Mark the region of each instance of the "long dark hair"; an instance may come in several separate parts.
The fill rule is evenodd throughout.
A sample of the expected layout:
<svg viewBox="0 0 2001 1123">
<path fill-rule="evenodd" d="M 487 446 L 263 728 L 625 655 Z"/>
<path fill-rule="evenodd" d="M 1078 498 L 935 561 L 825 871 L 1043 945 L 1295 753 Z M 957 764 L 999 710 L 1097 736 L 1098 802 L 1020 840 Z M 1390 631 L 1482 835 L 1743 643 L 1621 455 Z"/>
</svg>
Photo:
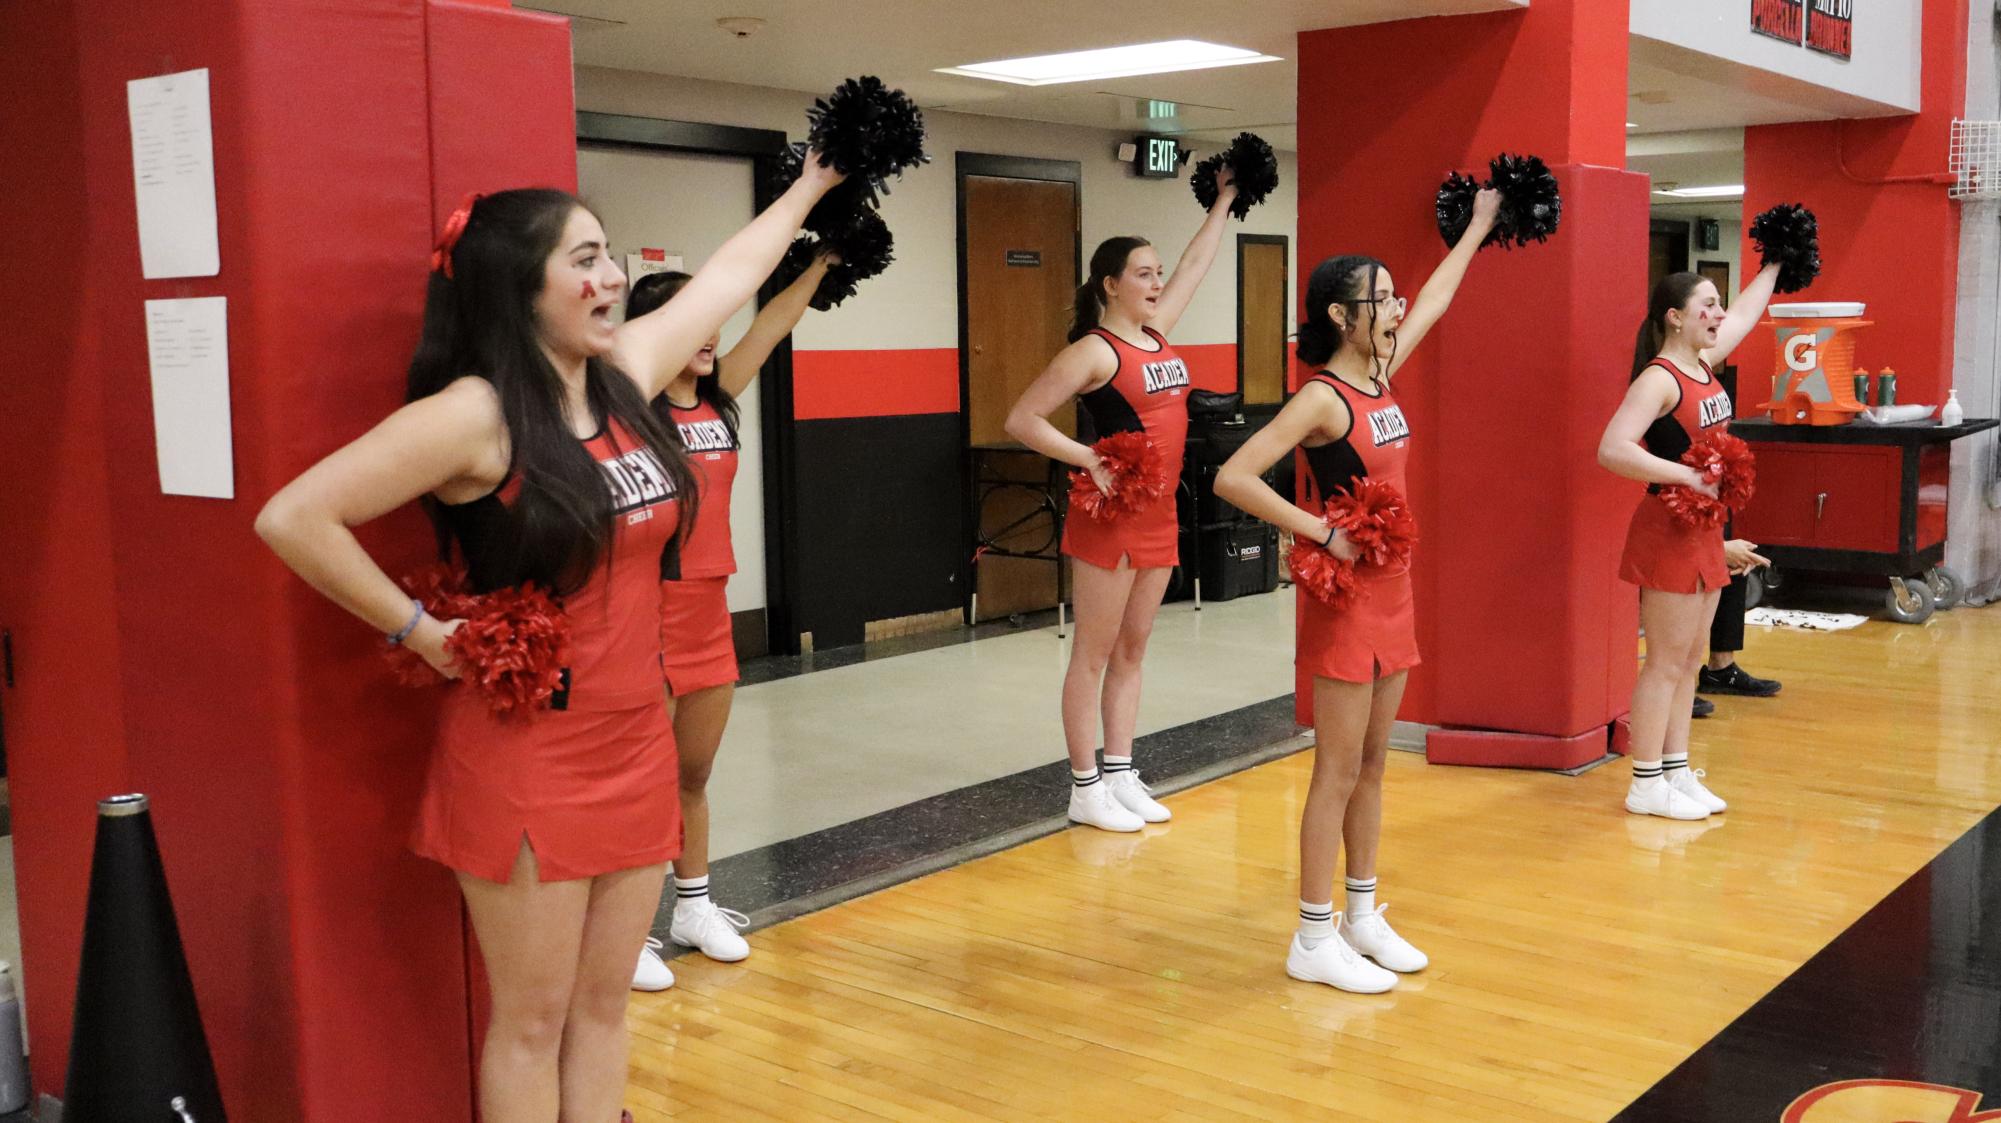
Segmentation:
<svg viewBox="0 0 2001 1123">
<path fill-rule="evenodd" d="M 1132 253 L 1139 248 L 1151 245 L 1146 239 L 1135 236 L 1117 236 L 1101 242 L 1090 259 L 1089 277 L 1078 289 L 1075 298 L 1073 323 L 1067 335 L 1068 342 L 1076 342 L 1098 326 L 1105 303 L 1104 282 L 1122 275 Z"/>
<path fill-rule="evenodd" d="M 1649 300 L 1647 316 L 1637 334 L 1633 363 L 1629 382 L 1635 379 L 1660 353 L 1665 344 L 1667 332 L 1665 317 L 1668 311 L 1683 309 L 1693 293 L 1707 279 L 1693 272 L 1677 272 L 1666 275 L 1654 286 Z"/>
<path fill-rule="evenodd" d="M 1339 349 L 1343 336 L 1341 329 L 1331 318 L 1330 305 L 1341 304 L 1350 309 L 1350 332 L 1357 328 L 1360 307 L 1374 292 L 1375 283 L 1385 266 L 1380 260 L 1364 255 L 1339 255 L 1322 260 L 1310 274 L 1306 294 L 1306 319 L 1299 327 L 1295 350 L 1300 361 L 1317 368 L 1329 362 Z M 1367 328 L 1369 340 L 1374 340 L 1378 304 L 1371 302 Z M 1378 358 L 1376 363 L 1378 376 L 1386 372 L 1386 363 Z"/>
<path fill-rule="evenodd" d="M 628 295 L 625 316 L 628 321 L 651 312 L 666 304 L 692 279 L 690 274 L 678 270 L 647 274 L 633 284 Z M 697 399 L 708 403 L 723 420 L 734 439 L 738 429 L 740 414 L 738 403 L 721 385 L 720 359 L 710 373 L 696 378 Z M 664 391 L 654 402 L 655 409 L 666 419 L 667 399 Z"/>
<path fill-rule="evenodd" d="M 547 259 L 556 249 L 572 212 L 583 205 L 567 191 L 536 188 L 498 192 L 478 199 L 449 258 L 452 276 L 434 270 L 428 284 L 421 337 L 407 374 L 407 401 L 430 396 L 466 374 L 485 378 L 498 396 L 506 425 L 511 473 L 519 477 L 520 489 L 497 522 L 471 534 L 472 513 L 425 498 L 445 558 L 456 538 L 476 591 L 533 581 L 560 595 L 576 592 L 590 577 L 610 545 L 614 527 L 613 500 L 603 472 L 575 435 L 565 414 L 563 382 L 541 347 L 533 304 L 544 284 Z M 586 363 L 586 395 L 594 422 L 605 426 L 615 418 L 655 453 L 673 484 L 681 509 L 677 539 L 692 525 L 696 491 L 690 466 L 680 444 L 655 417 L 630 377 L 595 356 Z"/>
</svg>

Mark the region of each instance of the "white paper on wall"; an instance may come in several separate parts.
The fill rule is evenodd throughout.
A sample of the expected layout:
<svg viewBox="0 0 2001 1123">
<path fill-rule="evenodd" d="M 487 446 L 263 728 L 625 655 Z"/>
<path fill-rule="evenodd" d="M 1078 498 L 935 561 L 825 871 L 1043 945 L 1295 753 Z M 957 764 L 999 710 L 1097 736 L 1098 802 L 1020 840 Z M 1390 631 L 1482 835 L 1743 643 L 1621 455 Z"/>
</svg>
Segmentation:
<svg viewBox="0 0 2001 1123">
<path fill-rule="evenodd" d="M 128 81 L 128 101 L 143 278 L 214 277 L 220 271 L 208 69 Z"/>
<path fill-rule="evenodd" d="M 157 458 L 162 493 L 229 499 L 234 497 L 225 297 L 147 300 L 145 307 Z"/>
</svg>

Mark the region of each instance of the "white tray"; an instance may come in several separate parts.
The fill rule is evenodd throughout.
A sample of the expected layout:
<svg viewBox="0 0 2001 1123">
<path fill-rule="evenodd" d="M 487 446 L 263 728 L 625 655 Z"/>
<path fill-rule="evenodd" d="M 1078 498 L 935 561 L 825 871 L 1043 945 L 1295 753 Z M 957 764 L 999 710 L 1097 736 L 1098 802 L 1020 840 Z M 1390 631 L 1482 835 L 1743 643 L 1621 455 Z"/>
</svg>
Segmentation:
<svg viewBox="0 0 2001 1123">
<path fill-rule="evenodd" d="M 1774 318 L 1853 318 L 1863 316 L 1867 304 L 1860 302 L 1800 302 L 1769 305 L 1768 314 Z"/>
</svg>

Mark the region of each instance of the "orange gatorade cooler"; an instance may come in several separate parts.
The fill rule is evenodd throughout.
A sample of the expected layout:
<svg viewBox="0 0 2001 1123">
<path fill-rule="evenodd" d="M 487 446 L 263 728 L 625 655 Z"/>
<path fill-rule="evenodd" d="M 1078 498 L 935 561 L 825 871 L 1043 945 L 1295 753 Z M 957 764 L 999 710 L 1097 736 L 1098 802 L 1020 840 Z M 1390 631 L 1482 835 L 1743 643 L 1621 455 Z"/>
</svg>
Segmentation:
<svg viewBox="0 0 2001 1123">
<path fill-rule="evenodd" d="M 1862 303 L 1821 302 L 1771 305 L 1764 325 L 1776 330 L 1777 358 L 1771 400 L 1758 407 L 1769 411 L 1773 422 L 1780 424 L 1840 425 L 1862 413 L 1867 404 L 1855 398 L 1855 335 L 1873 322 L 1861 318 L 1866 308 Z"/>
</svg>

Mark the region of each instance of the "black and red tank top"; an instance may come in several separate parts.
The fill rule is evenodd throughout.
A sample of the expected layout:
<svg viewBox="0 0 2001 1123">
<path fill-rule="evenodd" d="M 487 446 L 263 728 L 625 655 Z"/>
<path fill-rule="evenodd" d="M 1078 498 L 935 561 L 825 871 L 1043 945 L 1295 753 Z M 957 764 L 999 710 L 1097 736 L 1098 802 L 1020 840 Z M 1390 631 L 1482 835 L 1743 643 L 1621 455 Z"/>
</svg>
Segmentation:
<svg viewBox="0 0 2001 1123">
<path fill-rule="evenodd" d="M 1322 370 L 1308 381 L 1323 383 L 1339 395 L 1350 411 L 1351 422 L 1347 436 L 1315 447 L 1301 446 L 1319 496 L 1323 500 L 1337 491 L 1350 490 L 1355 479 L 1366 478 L 1389 482 L 1408 498 L 1407 469 L 1411 431 L 1408 420 L 1386 382 L 1376 381 L 1374 394 L 1361 391 Z"/>
<path fill-rule="evenodd" d="M 1706 362 L 1701 362 L 1704 380 L 1695 379 L 1665 358 L 1656 358 L 1648 366 L 1664 368 L 1674 377 L 1677 393 L 1676 403 L 1670 411 L 1654 421 L 1644 433 L 1641 442 L 1650 454 L 1671 461 L 1678 461 L 1697 439 L 1708 433 L 1720 431 L 1731 421 L 1734 411 L 1730 397 Z M 1651 485 L 1649 491 L 1657 491 L 1660 485 Z"/>
<path fill-rule="evenodd" d="M 1099 327 L 1091 332 L 1105 340 L 1115 353 L 1118 366 L 1111 381 L 1078 397 L 1099 437 L 1122 432 L 1144 431 L 1166 455 L 1172 476 L 1178 478 L 1183 460 L 1188 424 L 1188 395 L 1191 384 L 1189 369 L 1161 334 L 1149 327 L 1141 330 L 1157 345 L 1153 350 L 1138 347 Z"/>
<path fill-rule="evenodd" d="M 680 406 L 661 396 L 659 414 L 673 427 L 686 451 L 695 478 L 699 501 L 690 533 L 677 550 L 671 546 L 662 555 L 661 577 L 665 580 L 688 580 L 729 576 L 736 571 L 730 527 L 730 500 L 738 465 L 740 446 L 736 432 L 708 400 L 699 400 L 691 407 Z"/>
</svg>

